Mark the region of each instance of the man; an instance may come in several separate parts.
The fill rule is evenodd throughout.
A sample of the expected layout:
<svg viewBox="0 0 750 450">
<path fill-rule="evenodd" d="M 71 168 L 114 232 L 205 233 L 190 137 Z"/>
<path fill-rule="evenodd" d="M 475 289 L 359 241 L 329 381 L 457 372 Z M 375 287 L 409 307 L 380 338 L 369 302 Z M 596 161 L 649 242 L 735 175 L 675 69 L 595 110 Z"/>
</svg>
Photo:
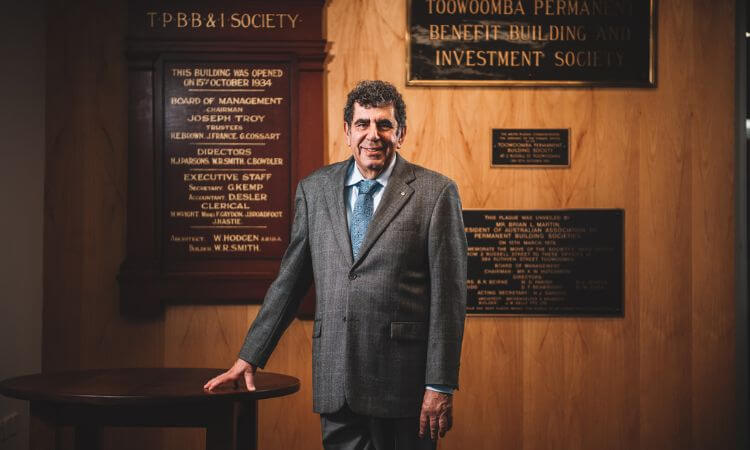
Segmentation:
<svg viewBox="0 0 750 450">
<path fill-rule="evenodd" d="M 406 113 L 403 99 L 393 85 L 380 81 L 363 81 L 349 93 L 344 112 L 344 129 L 352 158 L 320 169 L 300 182 L 297 189 L 291 238 L 277 278 L 272 284 L 233 367 L 204 385 L 208 389 L 244 378 L 247 389 L 253 390 L 255 368 L 264 366 L 284 330 L 294 317 L 301 298 L 314 278 L 317 298 L 313 335 L 313 407 L 320 414 L 324 446 L 329 449 L 435 448 L 438 435 L 442 437 L 452 426 L 452 390 L 458 386 L 458 373 L 465 312 L 466 278 L 466 245 L 460 202 L 455 184 L 444 176 L 412 164 L 397 154 L 406 136 Z"/>
</svg>

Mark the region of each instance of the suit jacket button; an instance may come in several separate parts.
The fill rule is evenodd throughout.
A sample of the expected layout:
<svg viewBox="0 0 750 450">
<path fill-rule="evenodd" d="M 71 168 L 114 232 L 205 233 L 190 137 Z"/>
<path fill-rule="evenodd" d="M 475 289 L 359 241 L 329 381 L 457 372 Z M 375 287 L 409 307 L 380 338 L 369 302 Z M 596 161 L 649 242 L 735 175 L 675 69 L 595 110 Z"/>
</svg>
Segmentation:
<svg viewBox="0 0 750 450">
<path fill-rule="evenodd" d="M 355 280 L 357 278 L 357 274 L 356 273 L 353 273 L 349 274 L 349 279 L 351 280 Z"/>
</svg>

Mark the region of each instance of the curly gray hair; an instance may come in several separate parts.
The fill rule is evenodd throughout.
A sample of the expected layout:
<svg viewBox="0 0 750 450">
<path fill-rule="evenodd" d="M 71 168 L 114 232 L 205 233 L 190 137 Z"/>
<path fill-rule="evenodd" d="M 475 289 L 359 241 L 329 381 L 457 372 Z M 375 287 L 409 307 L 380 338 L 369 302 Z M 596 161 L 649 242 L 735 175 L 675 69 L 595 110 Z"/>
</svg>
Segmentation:
<svg viewBox="0 0 750 450">
<path fill-rule="evenodd" d="M 344 120 L 347 124 L 351 124 L 353 117 L 354 102 L 359 104 L 363 107 L 380 107 L 389 105 L 393 105 L 398 128 L 401 129 L 406 126 L 406 107 L 401 95 L 393 85 L 387 82 L 379 80 L 368 80 L 361 81 L 349 92 L 344 110 Z"/>
</svg>

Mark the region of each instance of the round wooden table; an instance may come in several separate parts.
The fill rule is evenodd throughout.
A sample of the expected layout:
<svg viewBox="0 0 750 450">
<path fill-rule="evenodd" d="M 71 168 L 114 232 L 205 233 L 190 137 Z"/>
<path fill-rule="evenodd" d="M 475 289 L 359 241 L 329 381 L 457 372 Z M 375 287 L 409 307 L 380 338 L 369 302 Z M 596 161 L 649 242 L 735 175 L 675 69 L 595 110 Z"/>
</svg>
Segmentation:
<svg viewBox="0 0 750 450">
<path fill-rule="evenodd" d="M 53 449 L 59 447 L 58 426 L 75 426 L 75 449 L 95 449 L 100 447 L 100 431 L 102 426 L 153 427 L 206 427 L 206 450 L 257 449 L 257 400 L 288 395 L 299 390 L 299 379 L 290 376 L 267 372 L 258 372 L 255 379 L 256 391 L 249 392 L 241 382 L 239 387 L 225 386 L 211 392 L 202 390 L 205 382 L 224 371 L 222 369 L 178 368 L 127 369 L 86 370 L 39 374 L 12 378 L 0 382 L 0 395 L 31 401 L 32 432 L 30 438 L 32 449 Z"/>
</svg>

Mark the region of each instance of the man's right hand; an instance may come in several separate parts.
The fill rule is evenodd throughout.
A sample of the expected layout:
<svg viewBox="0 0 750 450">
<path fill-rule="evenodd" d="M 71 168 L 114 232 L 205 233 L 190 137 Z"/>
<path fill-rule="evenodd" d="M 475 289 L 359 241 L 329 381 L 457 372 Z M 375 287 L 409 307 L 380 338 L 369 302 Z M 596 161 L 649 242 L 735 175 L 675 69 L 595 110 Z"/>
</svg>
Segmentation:
<svg viewBox="0 0 750 450">
<path fill-rule="evenodd" d="M 204 390 L 212 391 L 217 387 L 232 382 L 235 388 L 238 386 L 239 380 L 243 378 L 248 391 L 255 391 L 254 377 L 257 367 L 241 359 L 238 359 L 232 367 L 227 371 L 217 376 L 210 380 L 204 385 Z"/>
</svg>

